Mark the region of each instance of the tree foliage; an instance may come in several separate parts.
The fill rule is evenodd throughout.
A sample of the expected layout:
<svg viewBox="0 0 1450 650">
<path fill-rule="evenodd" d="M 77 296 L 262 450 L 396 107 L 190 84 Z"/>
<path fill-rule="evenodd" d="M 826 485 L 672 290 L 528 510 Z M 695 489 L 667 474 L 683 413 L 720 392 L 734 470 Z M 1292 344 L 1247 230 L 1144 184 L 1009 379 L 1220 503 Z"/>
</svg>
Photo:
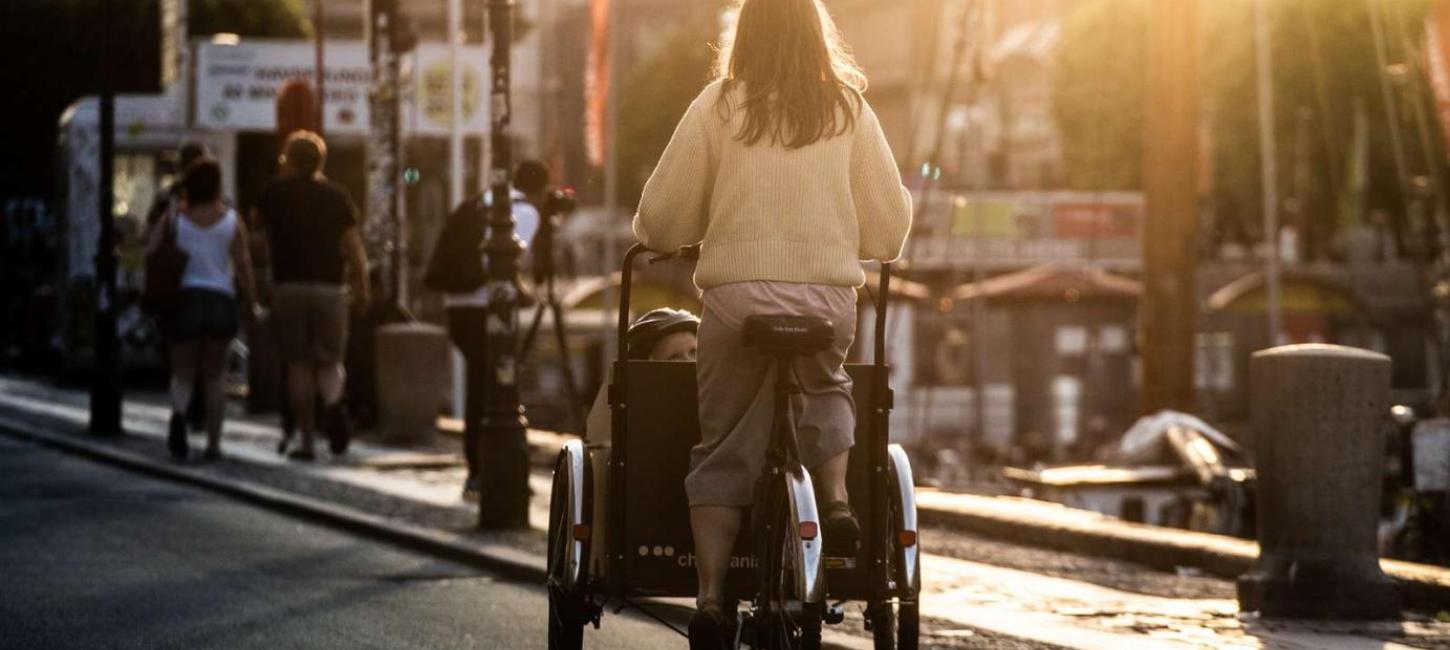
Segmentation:
<svg viewBox="0 0 1450 650">
<path fill-rule="evenodd" d="M 715 58 L 714 43 L 719 37 L 718 12 L 726 3 L 722 0 L 711 0 L 703 4 L 692 18 L 679 24 L 665 39 L 655 52 L 624 75 L 619 92 L 620 101 L 618 134 L 619 194 L 621 205 L 631 206 L 637 203 L 644 185 L 672 135 L 675 127 L 693 100 L 709 81 L 710 67 Z"/>
<path fill-rule="evenodd" d="M 1424 80 L 1413 73 L 1420 53 L 1425 0 L 1358 1 L 1279 0 L 1270 4 L 1279 193 L 1297 207 L 1285 219 L 1309 238 L 1311 251 L 1324 249 L 1332 233 L 1351 172 L 1355 105 L 1361 105 L 1369 124 L 1368 188 L 1355 212 L 1403 213 L 1403 203 L 1389 133 L 1389 119 L 1382 93 L 1368 8 L 1382 6 L 1390 63 L 1410 63 L 1408 81 L 1395 89 L 1412 173 L 1426 173 L 1423 143 L 1438 140 L 1438 132 L 1419 133 L 1412 118 L 1415 102 L 1425 102 Z M 1062 133 L 1069 184 L 1082 189 L 1125 189 L 1140 185 L 1143 110 L 1152 110 L 1143 93 L 1147 61 L 1147 0 L 1089 0 L 1080 4 L 1066 19 L 1054 77 L 1054 113 Z M 1261 190 L 1253 12 L 1255 0 L 1217 0 L 1201 3 L 1201 88 L 1212 182 L 1209 204 L 1215 216 L 1213 228 L 1220 241 L 1256 242 L 1260 237 Z"/>
<path fill-rule="evenodd" d="M 303 5 L 303 0 L 190 0 L 189 34 L 193 36 L 203 36 L 219 33 L 234 33 L 244 37 L 299 38 L 312 36 L 312 26 Z"/>
<path fill-rule="evenodd" d="M 1064 135 L 1063 154 L 1068 185 L 1077 189 L 1116 190 L 1140 187 L 1145 93 L 1146 38 L 1141 38 L 1147 27 L 1147 0 L 1092 0 L 1070 15 L 1063 25 L 1062 47 L 1058 50 L 1053 71 L 1053 115 Z"/>
</svg>

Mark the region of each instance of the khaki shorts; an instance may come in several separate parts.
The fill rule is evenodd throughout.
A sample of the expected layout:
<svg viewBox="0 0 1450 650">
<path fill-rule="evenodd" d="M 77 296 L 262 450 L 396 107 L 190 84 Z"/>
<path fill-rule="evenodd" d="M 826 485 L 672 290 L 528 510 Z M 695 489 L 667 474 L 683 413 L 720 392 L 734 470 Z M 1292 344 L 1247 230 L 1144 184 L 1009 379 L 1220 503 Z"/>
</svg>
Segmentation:
<svg viewBox="0 0 1450 650">
<path fill-rule="evenodd" d="M 337 364 L 343 361 L 347 338 L 347 308 L 346 295 L 342 286 L 328 283 L 283 283 L 274 289 L 272 317 L 281 356 L 287 362 L 307 362 L 319 365 Z"/>
</svg>

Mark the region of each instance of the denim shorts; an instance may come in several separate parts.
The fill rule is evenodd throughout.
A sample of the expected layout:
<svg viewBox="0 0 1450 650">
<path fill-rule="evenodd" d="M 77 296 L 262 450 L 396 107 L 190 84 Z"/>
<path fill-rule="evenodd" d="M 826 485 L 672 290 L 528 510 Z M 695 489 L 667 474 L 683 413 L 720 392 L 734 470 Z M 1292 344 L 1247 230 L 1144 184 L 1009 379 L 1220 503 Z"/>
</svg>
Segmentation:
<svg viewBox="0 0 1450 650">
<path fill-rule="evenodd" d="M 185 342 L 201 338 L 220 339 L 231 339 L 237 335 L 239 327 L 238 303 L 234 296 L 210 289 L 186 288 L 179 294 L 176 310 L 162 327 L 169 342 Z"/>
</svg>

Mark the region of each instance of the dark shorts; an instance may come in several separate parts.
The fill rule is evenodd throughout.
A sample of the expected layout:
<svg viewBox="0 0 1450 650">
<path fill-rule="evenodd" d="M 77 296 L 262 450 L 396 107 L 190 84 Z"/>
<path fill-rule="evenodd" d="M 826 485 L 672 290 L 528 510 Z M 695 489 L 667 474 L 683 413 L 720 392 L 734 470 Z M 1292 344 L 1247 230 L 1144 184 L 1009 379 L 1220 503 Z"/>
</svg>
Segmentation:
<svg viewBox="0 0 1450 650">
<path fill-rule="evenodd" d="M 189 341 L 202 338 L 219 339 L 231 339 L 237 335 L 239 327 L 238 303 L 234 296 L 208 289 L 183 289 L 178 298 L 176 311 L 163 326 L 166 337 L 172 343 Z"/>
</svg>

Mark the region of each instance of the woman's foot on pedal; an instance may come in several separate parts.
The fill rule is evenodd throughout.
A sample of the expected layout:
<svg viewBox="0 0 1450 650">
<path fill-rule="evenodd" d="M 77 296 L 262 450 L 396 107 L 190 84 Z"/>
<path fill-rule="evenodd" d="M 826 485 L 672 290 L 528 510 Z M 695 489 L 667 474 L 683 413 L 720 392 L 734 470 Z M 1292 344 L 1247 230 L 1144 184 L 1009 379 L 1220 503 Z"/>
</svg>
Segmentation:
<svg viewBox="0 0 1450 650">
<path fill-rule="evenodd" d="M 727 614 L 719 605 L 713 602 L 701 604 L 690 619 L 688 634 L 690 650 L 733 650 L 734 638 L 734 612 Z"/>
<path fill-rule="evenodd" d="M 823 552 L 827 557 L 853 557 L 857 555 L 861 533 L 859 522 L 849 504 L 844 501 L 833 501 L 825 505 L 824 514 Z"/>
</svg>

